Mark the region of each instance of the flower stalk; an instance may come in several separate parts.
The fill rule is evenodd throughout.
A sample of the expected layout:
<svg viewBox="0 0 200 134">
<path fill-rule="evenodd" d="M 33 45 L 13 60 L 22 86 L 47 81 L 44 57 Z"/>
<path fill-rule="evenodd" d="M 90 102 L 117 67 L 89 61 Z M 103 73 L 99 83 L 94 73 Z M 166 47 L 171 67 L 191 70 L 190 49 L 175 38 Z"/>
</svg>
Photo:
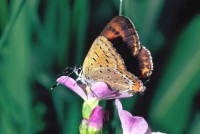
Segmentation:
<svg viewBox="0 0 200 134">
<path fill-rule="evenodd" d="M 93 109 L 97 106 L 98 106 L 98 102 L 100 101 L 96 100 L 91 100 L 89 101 L 84 101 L 82 109 L 82 114 L 83 118 L 88 119 L 89 119 L 90 115 L 91 114 Z"/>
</svg>

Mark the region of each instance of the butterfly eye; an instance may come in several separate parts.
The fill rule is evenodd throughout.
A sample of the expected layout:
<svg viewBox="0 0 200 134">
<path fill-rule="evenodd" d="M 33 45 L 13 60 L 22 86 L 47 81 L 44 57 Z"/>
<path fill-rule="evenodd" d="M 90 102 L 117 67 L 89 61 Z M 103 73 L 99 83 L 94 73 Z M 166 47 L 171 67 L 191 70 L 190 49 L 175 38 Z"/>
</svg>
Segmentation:
<svg viewBox="0 0 200 134">
<path fill-rule="evenodd" d="M 77 72 L 79 75 L 82 71 L 82 68 L 80 66 L 77 70 Z"/>
<path fill-rule="evenodd" d="M 82 67 L 75 66 L 73 69 L 72 73 L 74 73 L 78 76 L 80 76 L 82 72 Z"/>
</svg>

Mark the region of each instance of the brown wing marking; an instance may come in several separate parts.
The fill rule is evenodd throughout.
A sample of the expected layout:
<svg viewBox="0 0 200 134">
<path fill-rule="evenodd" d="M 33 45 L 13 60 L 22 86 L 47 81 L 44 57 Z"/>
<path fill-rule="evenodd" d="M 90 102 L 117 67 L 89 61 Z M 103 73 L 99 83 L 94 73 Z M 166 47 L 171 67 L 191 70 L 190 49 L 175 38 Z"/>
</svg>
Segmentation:
<svg viewBox="0 0 200 134">
<path fill-rule="evenodd" d="M 103 36 L 107 37 L 110 40 L 114 39 L 118 37 L 120 37 L 124 40 L 122 41 L 125 42 L 131 50 L 133 55 L 134 56 L 138 55 L 139 51 L 141 48 L 138 35 L 133 24 L 129 19 L 124 16 L 116 16 L 109 22 L 101 33 L 100 35 Z"/>
</svg>

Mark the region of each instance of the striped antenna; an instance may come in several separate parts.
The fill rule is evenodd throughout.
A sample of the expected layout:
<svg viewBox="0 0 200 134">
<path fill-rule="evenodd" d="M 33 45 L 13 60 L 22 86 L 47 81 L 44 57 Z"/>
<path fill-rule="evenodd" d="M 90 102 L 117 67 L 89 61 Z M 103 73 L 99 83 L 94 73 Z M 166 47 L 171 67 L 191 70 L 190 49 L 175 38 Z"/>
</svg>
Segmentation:
<svg viewBox="0 0 200 134">
<path fill-rule="evenodd" d="M 60 84 L 61 83 L 57 83 L 51 87 L 51 91 L 52 90 Z"/>
</svg>

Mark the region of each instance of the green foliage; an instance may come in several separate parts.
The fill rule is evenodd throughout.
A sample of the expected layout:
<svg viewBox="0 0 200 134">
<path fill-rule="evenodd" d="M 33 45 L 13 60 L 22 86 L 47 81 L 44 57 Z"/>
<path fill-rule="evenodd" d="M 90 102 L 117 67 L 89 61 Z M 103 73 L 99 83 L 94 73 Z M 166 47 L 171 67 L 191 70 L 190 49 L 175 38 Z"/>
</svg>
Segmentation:
<svg viewBox="0 0 200 134">
<path fill-rule="evenodd" d="M 200 16 L 196 16 L 190 23 L 183 31 L 180 36 L 176 42 L 171 55 L 168 63 L 165 68 L 161 81 L 158 85 L 157 93 L 155 95 L 152 103 L 152 107 L 150 113 L 150 117 L 152 122 L 156 124 L 162 124 L 162 128 L 167 131 L 167 129 L 173 127 L 174 125 L 173 123 L 169 123 L 176 119 L 176 127 L 172 130 L 170 130 L 170 133 L 183 133 L 183 126 L 186 126 L 188 121 L 192 106 L 192 102 L 193 98 L 198 91 L 200 86 L 199 79 L 200 81 L 200 65 L 199 61 L 200 53 L 200 45 L 197 44 L 200 42 L 199 33 L 200 35 L 200 30 L 197 30 L 200 24 Z"/>
<path fill-rule="evenodd" d="M 118 15 L 119 1 L 113 0 L 92 1 L 86 0 L 50 0 L 46 1 L 38 0 L 0 0 L 0 105 L 0 133 L 5 134 L 59 133 L 66 134 L 78 133 L 81 120 L 81 111 L 83 101 L 75 94 L 61 86 L 51 91 L 50 87 L 54 84 L 58 74 L 68 66 L 81 65 L 88 50 L 94 40 L 99 34 L 108 21 L 115 16 Z M 200 31 L 199 27 L 200 23 L 200 16 L 195 14 L 197 12 L 198 2 L 173 2 L 169 3 L 162 0 L 123 0 L 123 15 L 127 16 L 133 21 L 141 40 L 141 44 L 143 44 L 152 52 L 155 68 L 147 90 L 144 95 L 136 95 L 132 98 L 122 100 L 125 109 L 131 111 L 135 115 L 144 116 L 153 130 L 174 134 L 189 133 L 194 134 L 200 132 L 199 128 L 200 124 L 199 107 L 199 97 L 200 64 L 199 60 L 200 54 Z M 117 133 L 121 132 L 119 120 L 114 112 L 114 120 L 105 132 L 110 133 L 110 129 L 116 129 L 111 132 Z"/>
</svg>

